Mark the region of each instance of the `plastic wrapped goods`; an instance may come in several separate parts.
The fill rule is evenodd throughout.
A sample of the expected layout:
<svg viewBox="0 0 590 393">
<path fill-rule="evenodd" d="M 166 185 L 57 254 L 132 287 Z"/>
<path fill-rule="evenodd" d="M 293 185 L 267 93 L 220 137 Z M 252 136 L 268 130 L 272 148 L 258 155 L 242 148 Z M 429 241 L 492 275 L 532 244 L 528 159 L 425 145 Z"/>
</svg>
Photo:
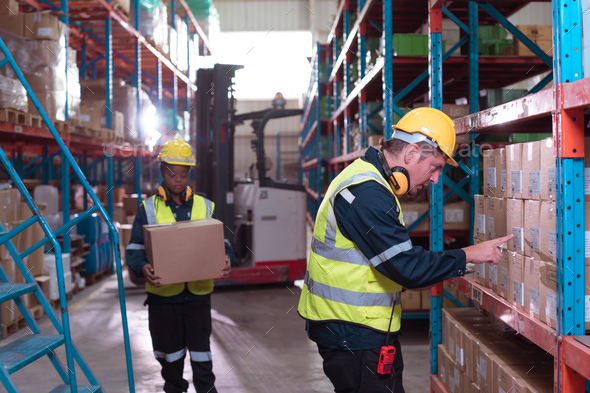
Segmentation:
<svg viewBox="0 0 590 393">
<path fill-rule="evenodd" d="M 27 112 L 28 104 L 28 99 L 26 91 L 18 79 L 7 77 L 0 75 L 0 108 L 9 108 L 25 112 Z"/>
<path fill-rule="evenodd" d="M 176 14 L 175 18 L 175 22 L 177 37 L 177 54 L 178 58 L 177 63 L 177 67 L 182 71 L 187 71 L 188 67 L 187 61 L 188 55 L 188 35 L 187 26 L 183 18 Z"/>
<path fill-rule="evenodd" d="M 168 38 L 170 47 L 169 58 L 171 62 L 175 65 L 177 64 L 178 60 L 178 48 L 177 33 L 175 29 L 170 26 L 167 26 L 168 32 Z"/>
</svg>

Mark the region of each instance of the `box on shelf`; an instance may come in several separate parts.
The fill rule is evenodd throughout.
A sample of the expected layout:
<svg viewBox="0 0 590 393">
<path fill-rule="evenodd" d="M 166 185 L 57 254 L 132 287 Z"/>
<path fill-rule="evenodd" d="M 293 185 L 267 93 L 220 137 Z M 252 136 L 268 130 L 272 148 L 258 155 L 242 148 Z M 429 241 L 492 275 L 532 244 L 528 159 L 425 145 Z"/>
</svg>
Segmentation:
<svg viewBox="0 0 590 393">
<path fill-rule="evenodd" d="M 404 202 L 400 204 L 402 208 L 404 221 L 406 228 L 410 227 L 421 216 L 428 211 L 429 207 L 429 203 L 408 203 Z M 429 230 L 429 220 L 427 216 L 413 231 L 416 232 L 425 232 Z"/>
<path fill-rule="evenodd" d="M 496 170 L 496 183 L 495 196 L 499 198 L 504 198 L 506 195 L 507 175 L 506 174 L 506 148 L 500 148 L 498 149 L 494 149 Z"/>
<path fill-rule="evenodd" d="M 51 11 L 41 11 L 43 12 L 27 13 L 25 14 L 24 23 L 24 35 L 27 40 L 48 40 L 59 41 L 62 36 L 66 26 L 61 22 L 57 16 L 53 15 Z"/>
<path fill-rule="evenodd" d="M 532 316 L 539 318 L 540 304 L 540 291 L 539 287 L 540 281 L 540 261 L 526 256 L 523 276 L 524 280 L 524 286 L 525 290 L 524 301 L 525 311 L 529 313 Z"/>
<path fill-rule="evenodd" d="M 470 208 L 468 203 L 464 201 L 458 201 L 460 202 L 447 203 L 443 205 L 443 226 L 444 230 L 449 230 L 458 231 L 469 230 L 470 226 L 470 214 L 469 210 Z M 405 218 L 405 212 L 404 215 Z"/>
<path fill-rule="evenodd" d="M 80 107 L 80 125 L 86 127 L 97 130 L 105 126 L 105 118 L 106 104 L 104 100 L 99 100 L 95 101 L 83 101 Z"/>
<path fill-rule="evenodd" d="M 440 344 L 437 346 L 438 372 L 438 378 L 446 388 L 446 366 L 448 355 L 444 346 L 444 345 Z"/>
<path fill-rule="evenodd" d="M 15 15 L 0 15 L 0 23 L 1 29 L 8 32 L 20 37 L 24 37 L 24 32 L 25 26 L 24 22 L 25 16 L 24 14 L 19 14 Z"/>
<path fill-rule="evenodd" d="M 541 187 L 540 154 L 540 143 L 537 141 L 533 142 L 522 143 L 522 199 L 541 199 Z"/>
<path fill-rule="evenodd" d="M 19 3 L 15 0 L 0 0 L 0 15 L 3 16 L 11 16 L 18 15 L 19 13 Z"/>
<path fill-rule="evenodd" d="M 149 263 L 153 266 L 155 274 L 161 276 L 163 284 L 179 283 L 216 278 L 220 276 L 220 272 L 225 266 L 225 251 L 223 229 L 223 222 L 213 219 L 205 219 L 196 221 L 180 222 L 169 224 L 144 226 L 146 253 Z M 174 258 L 169 257 L 171 249 L 175 250 Z"/>
<path fill-rule="evenodd" d="M 482 152 L 483 158 L 483 163 L 484 167 L 483 173 L 484 177 L 483 190 L 484 195 L 492 197 L 496 196 L 496 179 L 497 181 L 496 171 L 495 154 L 494 149 L 489 149 Z"/>
<path fill-rule="evenodd" d="M 526 200 L 524 202 L 524 212 L 523 216 L 524 222 L 524 242 L 525 244 L 524 255 L 532 258 L 533 253 L 541 253 L 541 239 L 540 216 L 541 205 L 540 201 Z"/>
<path fill-rule="evenodd" d="M 407 290 L 401 293 L 401 298 L 402 310 L 406 311 L 415 310 L 421 310 L 421 292 L 419 291 Z"/>
<path fill-rule="evenodd" d="M 503 298 L 508 300 L 510 297 L 509 292 L 510 286 L 509 284 L 511 280 L 510 275 L 510 262 L 509 258 L 510 252 L 506 249 L 502 249 L 502 258 L 498 264 L 497 267 L 498 280 L 499 280 L 496 293 L 497 293 Z"/>
<path fill-rule="evenodd" d="M 537 55 L 535 54 L 527 47 L 521 42 L 517 40 L 515 43 L 515 53 L 517 56 L 530 57 L 536 57 Z M 544 53 L 551 57 L 553 56 L 553 42 L 550 38 L 549 40 L 539 40 L 533 41 Z"/>
<path fill-rule="evenodd" d="M 506 230 L 507 234 L 514 234 L 514 238 L 508 242 L 508 250 L 517 252 L 524 253 L 524 211 L 523 201 L 519 199 L 506 199 Z"/>
<path fill-rule="evenodd" d="M 524 259 L 523 255 L 509 251 L 508 260 L 509 260 L 510 278 L 509 301 L 519 309 L 524 311 L 524 284 L 523 275 Z"/>
<path fill-rule="evenodd" d="M 485 197 L 479 194 L 474 196 L 475 210 L 475 214 L 474 231 L 473 238 L 483 241 L 487 240 L 486 214 L 485 203 Z"/>
<path fill-rule="evenodd" d="M 123 205 L 123 211 L 126 216 L 133 216 L 137 213 L 138 205 L 138 194 L 133 194 L 128 196 L 124 196 L 122 201 Z M 146 199 L 144 195 L 142 195 L 142 199 Z"/>
<path fill-rule="evenodd" d="M 0 223 L 4 226 L 5 224 L 19 220 L 19 211 L 21 207 L 21 199 L 20 192 L 15 188 L 10 188 L 12 189 L 0 190 Z M 4 229 L 6 230 L 6 226 Z"/>
<path fill-rule="evenodd" d="M 469 105 L 446 104 L 443 104 L 442 111 L 446 114 L 452 119 L 455 119 L 463 117 L 469 115 Z"/>
<path fill-rule="evenodd" d="M 506 164 L 507 184 L 506 197 L 520 199 L 522 198 L 522 163 L 521 159 L 522 151 L 522 144 L 514 144 L 506 146 Z"/>
<path fill-rule="evenodd" d="M 476 264 L 475 269 L 475 281 L 485 287 L 489 287 L 489 265 L 486 263 L 482 263 L 480 264 Z M 473 240 L 473 244 L 476 245 L 481 243 L 482 241 L 479 240 L 475 238 Z"/>
<path fill-rule="evenodd" d="M 540 261 L 539 268 L 540 273 L 539 288 L 540 303 L 539 310 L 539 319 L 548 325 L 555 328 L 557 327 L 557 298 L 556 294 L 557 286 L 557 269 L 556 265 L 548 262 Z"/>
<path fill-rule="evenodd" d="M 541 234 L 540 247 L 540 251 L 532 251 L 532 256 L 536 259 L 544 261 L 556 262 L 557 242 L 556 219 L 557 203 L 553 200 L 549 201 L 543 200 L 540 205 L 539 226 Z"/>
<path fill-rule="evenodd" d="M 541 186 L 541 200 L 556 200 L 556 163 L 554 155 L 553 138 L 547 138 L 539 142 L 540 146 L 540 154 Z"/>
<path fill-rule="evenodd" d="M 486 198 L 486 210 L 487 230 L 488 240 L 489 240 L 506 236 L 506 215 L 507 211 L 506 206 L 506 200 L 504 199 L 494 197 Z"/>
</svg>

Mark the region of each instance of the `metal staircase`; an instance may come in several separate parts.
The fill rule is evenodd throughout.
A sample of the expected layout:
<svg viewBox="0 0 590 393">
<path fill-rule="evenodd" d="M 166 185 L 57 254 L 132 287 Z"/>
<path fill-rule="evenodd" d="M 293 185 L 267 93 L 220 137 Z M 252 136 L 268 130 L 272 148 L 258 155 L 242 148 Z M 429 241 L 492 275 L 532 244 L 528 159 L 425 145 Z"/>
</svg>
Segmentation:
<svg viewBox="0 0 590 393">
<path fill-rule="evenodd" d="M 27 92 L 30 100 L 37 109 L 61 150 L 62 167 L 67 169 L 62 175 L 69 179 L 69 164 L 95 205 L 74 219 L 66 223 L 56 231 L 52 231 L 34 203 L 31 197 L 4 151 L 0 148 L 0 159 L 33 215 L 15 228 L 6 233 L 0 224 L 0 245 L 5 245 L 16 266 L 22 274 L 26 282 L 21 284 L 11 283 L 0 265 L 0 302 L 14 300 L 27 323 L 32 333 L 16 340 L 0 348 L 0 381 L 9 393 L 20 392 L 11 379 L 10 375 L 45 356 L 49 358 L 64 383 L 50 392 L 90 393 L 103 391 L 101 387 L 72 341 L 64 280 L 64 275 L 61 248 L 56 236 L 64 234 L 64 248 L 69 248 L 69 229 L 96 211 L 100 214 L 108 225 L 110 239 L 115 251 L 115 260 L 123 329 L 129 387 L 131 393 L 135 393 L 130 347 L 118 237 L 116 230 L 111 220 L 49 118 L 41 106 L 4 43 L 0 37 L 0 50 L 5 57 L 0 62 L 0 68 L 7 65 L 12 68 Z M 61 322 L 35 280 L 27 270 L 23 261 L 26 256 L 49 243 L 55 253 L 61 316 Z M 57 335 L 46 335 L 42 334 L 35 320 L 19 297 L 31 292 L 35 295 L 57 331 Z M 22 253 L 18 252 L 10 239 L 36 223 L 40 225 L 46 237 Z M 77 386 L 76 363 L 92 386 Z M 53 351 L 61 345 L 65 346 L 66 362 L 65 367 Z M 64 217 L 70 217 L 67 213 L 64 209 Z M 64 199 L 69 197 L 64 193 Z"/>
</svg>

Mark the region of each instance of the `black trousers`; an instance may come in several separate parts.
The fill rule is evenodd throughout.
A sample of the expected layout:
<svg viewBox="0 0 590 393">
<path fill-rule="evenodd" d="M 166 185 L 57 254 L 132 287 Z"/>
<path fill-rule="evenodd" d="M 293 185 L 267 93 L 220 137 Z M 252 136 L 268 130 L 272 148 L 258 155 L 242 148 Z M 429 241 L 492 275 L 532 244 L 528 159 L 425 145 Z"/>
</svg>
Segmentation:
<svg viewBox="0 0 590 393">
<path fill-rule="evenodd" d="M 394 365 L 392 373 L 388 375 L 382 375 L 377 373 L 377 367 L 380 348 L 360 350 L 338 350 L 318 345 L 319 352 L 323 359 L 323 366 L 324 372 L 333 384 L 335 393 L 404 393 L 402 380 L 403 364 L 401 349 L 399 341 L 395 341 L 396 352 L 394 360 Z"/>
<path fill-rule="evenodd" d="M 164 392 L 169 393 L 179 393 L 188 391 L 189 383 L 183 377 L 184 361 L 188 349 L 193 373 L 193 382 L 197 393 L 218 393 L 214 387 L 215 377 L 212 370 L 212 364 L 210 348 L 211 322 L 211 305 L 210 300 L 200 300 L 185 303 L 173 304 L 149 304 L 149 327 L 153 344 L 154 354 L 162 367 L 161 374 L 165 381 Z"/>
</svg>

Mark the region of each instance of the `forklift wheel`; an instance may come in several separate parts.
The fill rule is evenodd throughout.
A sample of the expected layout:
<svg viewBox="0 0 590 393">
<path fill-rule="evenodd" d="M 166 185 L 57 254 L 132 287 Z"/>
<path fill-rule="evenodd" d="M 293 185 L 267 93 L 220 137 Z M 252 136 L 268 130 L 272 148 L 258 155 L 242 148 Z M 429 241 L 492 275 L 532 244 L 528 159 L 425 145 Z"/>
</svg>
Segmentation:
<svg viewBox="0 0 590 393">
<path fill-rule="evenodd" d="M 138 277 L 132 270 L 128 265 L 127 268 L 129 275 L 130 281 L 135 285 L 139 287 L 140 286 L 144 286 L 146 281 L 146 279 L 142 277 Z"/>
</svg>

